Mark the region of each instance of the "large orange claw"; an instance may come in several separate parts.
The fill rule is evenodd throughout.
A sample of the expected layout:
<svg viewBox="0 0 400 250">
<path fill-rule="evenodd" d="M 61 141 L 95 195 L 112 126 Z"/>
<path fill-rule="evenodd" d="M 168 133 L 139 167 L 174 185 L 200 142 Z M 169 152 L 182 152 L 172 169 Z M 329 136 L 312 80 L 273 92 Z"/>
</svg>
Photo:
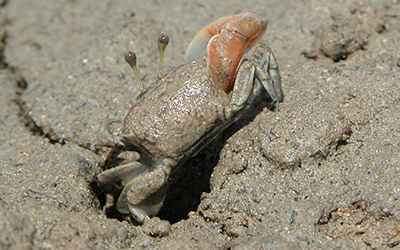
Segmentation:
<svg viewBox="0 0 400 250">
<path fill-rule="evenodd" d="M 254 45 L 259 41 L 266 31 L 268 22 L 264 19 L 253 13 L 244 13 L 220 18 L 206 27 L 198 33 L 188 47 L 186 55 L 187 60 L 201 52 L 201 48 L 196 48 L 208 41 L 207 52 L 208 50 L 209 68 L 214 81 L 219 82 L 222 86 L 225 92 L 228 93 L 232 90 L 234 77 L 235 73 L 246 48 L 248 48 Z"/>
</svg>

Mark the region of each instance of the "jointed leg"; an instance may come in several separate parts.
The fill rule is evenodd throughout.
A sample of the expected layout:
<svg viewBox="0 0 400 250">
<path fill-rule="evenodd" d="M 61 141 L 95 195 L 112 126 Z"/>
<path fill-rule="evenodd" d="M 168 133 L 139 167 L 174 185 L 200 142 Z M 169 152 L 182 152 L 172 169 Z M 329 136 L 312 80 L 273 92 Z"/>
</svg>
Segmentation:
<svg viewBox="0 0 400 250">
<path fill-rule="evenodd" d="M 244 60 L 240 66 L 238 71 L 236 77 L 232 93 L 231 102 L 231 112 L 239 111 L 245 105 L 249 98 L 252 93 L 254 82 L 253 84 L 254 76 L 254 67 L 248 60 Z"/>
<path fill-rule="evenodd" d="M 121 180 L 125 182 L 125 184 L 128 183 L 137 176 L 141 174 L 146 171 L 147 167 L 142 164 L 139 162 L 135 161 L 117 167 L 106 170 L 97 175 L 97 180 L 99 184 L 99 185 L 110 184 L 114 183 Z"/>
<path fill-rule="evenodd" d="M 260 42 L 258 46 L 253 54 L 251 58 L 251 62 L 256 68 L 256 72 L 255 74 L 268 93 L 271 97 L 274 102 L 279 101 L 279 102 L 283 101 L 283 94 L 281 86 L 281 80 L 277 61 L 272 51 L 264 42 Z"/>
<path fill-rule="evenodd" d="M 150 217 L 155 216 L 161 208 L 166 195 L 168 179 L 170 174 L 170 167 L 161 164 L 154 169 L 139 176 L 138 176 L 127 185 L 123 190 L 118 200 L 117 207 L 118 211 L 129 216 L 131 216 L 139 223 L 144 223 L 144 221 Z"/>
<path fill-rule="evenodd" d="M 271 49 L 269 48 L 268 47 L 269 55 L 269 62 L 268 66 L 265 65 L 264 64 L 264 69 L 267 70 L 271 78 L 276 91 L 277 97 L 278 97 L 278 101 L 281 102 L 283 101 L 284 97 L 281 84 L 281 78 L 277 61 Z"/>
</svg>

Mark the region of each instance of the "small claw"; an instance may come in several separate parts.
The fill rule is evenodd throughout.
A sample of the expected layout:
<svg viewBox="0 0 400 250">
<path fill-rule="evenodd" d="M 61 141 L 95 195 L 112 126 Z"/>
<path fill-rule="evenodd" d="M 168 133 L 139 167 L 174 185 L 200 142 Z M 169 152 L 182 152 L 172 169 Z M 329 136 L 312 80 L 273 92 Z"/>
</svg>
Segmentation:
<svg viewBox="0 0 400 250">
<path fill-rule="evenodd" d="M 100 145 L 112 148 L 116 148 L 124 146 L 123 145 L 118 136 L 120 134 L 122 127 L 122 122 L 120 121 L 114 120 L 110 120 L 105 123 L 105 124 L 101 129 L 97 135 L 97 140 Z"/>
</svg>

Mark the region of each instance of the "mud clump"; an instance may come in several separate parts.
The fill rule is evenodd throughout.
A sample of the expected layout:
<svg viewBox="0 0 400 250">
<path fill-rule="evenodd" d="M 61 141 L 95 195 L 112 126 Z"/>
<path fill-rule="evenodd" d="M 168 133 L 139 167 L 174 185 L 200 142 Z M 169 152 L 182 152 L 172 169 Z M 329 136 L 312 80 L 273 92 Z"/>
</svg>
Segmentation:
<svg viewBox="0 0 400 250">
<path fill-rule="evenodd" d="M 316 59 L 319 57 L 324 56 L 330 58 L 335 62 L 347 58 L 348 55 L 353 53 L 358 50 L 364 50 L 366 45 L 367 45 L 369 36 L 357 19 L 352 17 L 346 18 L 339 15 L 331 16 L 333 22 L 329 24 L 323 25 L 317 30 L 315 39 L 312 45 L 312 49 L 304 51 L 303 55 L 311 59 Z"/>
</svg>

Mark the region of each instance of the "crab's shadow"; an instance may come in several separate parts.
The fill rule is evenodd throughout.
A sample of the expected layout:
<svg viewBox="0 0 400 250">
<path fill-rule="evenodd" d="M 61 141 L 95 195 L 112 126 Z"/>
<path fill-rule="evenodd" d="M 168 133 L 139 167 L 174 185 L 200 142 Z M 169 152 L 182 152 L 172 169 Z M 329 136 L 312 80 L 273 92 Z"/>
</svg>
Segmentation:
<svg viewBox="0 0 400 250">
<path fill-rule="evenodd" d="M 210 178 L 215 166 L 217 165 L 220 157 L 220 153 L 227 139 L 249 123 L 254 120 L 257 115 L 265 108 L 272 110 L 275 108 L 271 104 L 270 100 L 263 100 L 257 105 L 250 108 L 241 118 L 226 129 L 215 139 L 195 156 L 190 159 L 178 170 L 172 175 L 169 181 L 169 189 L 163 206 L 158 215 L 162 219 L 167 220 L 171 223 L 175 223 L 183 219 L 187 219 L 190 211 L 196 211 L 199 205 L 201 200 L 200 198 L 203 192 L 210 193 Z"/>
</svg>

